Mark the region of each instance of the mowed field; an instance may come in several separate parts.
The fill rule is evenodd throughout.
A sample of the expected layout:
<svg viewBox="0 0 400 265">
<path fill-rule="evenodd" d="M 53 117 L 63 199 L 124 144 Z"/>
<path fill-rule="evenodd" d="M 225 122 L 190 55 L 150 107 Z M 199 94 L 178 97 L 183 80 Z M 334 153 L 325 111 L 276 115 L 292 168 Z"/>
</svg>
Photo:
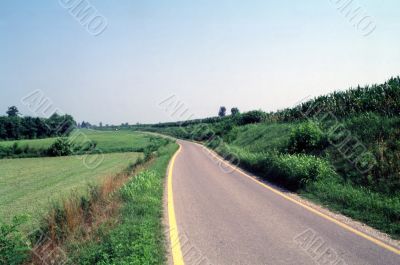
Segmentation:
<svg viewBox="0 0 400 265">
<path fill-rule="evenodd" d="M 87 192 L 89 184 L 95 184 L 107 177 L 119 173 L 135 162 L 139 157 L 143 157 L 143 152 L 131 152 L 129 151 L 142 150 L 151 145 L 151 136 L 130 131 L 110 131 L 76 130 L 70 136 L 71 141 L 78 144 L 88 141 L 95 141 L 98 148 L 104 153 L 104 157 L 96 168 L 87 168 L 96 165 L 100 155 L 56 157 L 23 158 L 15 159 L 0 159 L 0 220 L 8 221 L 14 216 L 22 214 L 31 215 L 30 224 L 35 224 L 48 210 L 51 204 L 69 196 L 73 193 L 83 194 Z M 47 148 L 54 142 L 56 138 L 10 141 L 1 141 L 0 145 L 7 146 L 16 143 L 20 146 L 28 145 L 32 148 Z"/>
<path fill-rule="evenodd" d="M 8 159 L 0 160 L 0 218 L 6 221 L 18 214 L 28 214 L 32 216 L 32 222 L 46 211 L 51 203 L 71 194 L 71 192 L 83 193 L 87 191 L 88 184 L 94 184 L 100 181 L 106 177 L 122 171 L 139 158 L 143 154 L 137 153 L 127 153 L 104 154 L 104 159 L 100 165 L 93 169 L 89 169 L 83 162 L 82 156 L 76 156 L 44 158 Z"/>
<path fill-rule="evenodd" d="M 93 141 L 97 143 L 97 148 L 104 152 L 114 152 L 123 151 L 131 149 L 138 149 L 144 148 L 148 145 L 150 141 L 150 137 L 147 135 L 130 131 L 99 131 L 83 129 L 75 130 L 70 136 L 71 142 L 78 145 L 89 141 Z M 32 148 L 39 149 L 44 149 L 49 147 L 57 138 L 46 138 L 44 139 L 25 140 L 11 141 L 0 141 L 0 146 L 5 146 L 3 147 L 11 146 L 17 142 L 20 147 L 28 146 Z"/>
</svg>

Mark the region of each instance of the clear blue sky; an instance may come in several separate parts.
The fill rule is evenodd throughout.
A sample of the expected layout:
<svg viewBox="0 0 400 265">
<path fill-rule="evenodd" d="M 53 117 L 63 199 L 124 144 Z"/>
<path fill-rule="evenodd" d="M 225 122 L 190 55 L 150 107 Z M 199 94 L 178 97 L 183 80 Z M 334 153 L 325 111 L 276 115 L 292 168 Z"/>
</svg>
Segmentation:
<svg viewBox="0 0 400 265">
<path fill-rule="evenodd" d="M 256 109 L 270 111 L 290 106 L 307 96 L 314 96 L 358 85 L 382 82 L 391 76 L 400 74 L 400 2 L 396 0 L 356 0 L 355 4 L 361 6 L 366 13 L 374 18 L 377 28 L 370 36 L 364 37 L 336 8 L 330 0 L 296 1 L 244 1 L 240 0 L 158 1 L 123 1 L 89 1 L 108 21 L 108 28 L 99 36 L 90 35 L 57 0 L 37 1 L 9 0 L 0 2 L 0 111 L 5 111 L 9 105 L 17 105 L 24 114 L 32 115 L 20 102 L 21 97 L 36 89 L 41 89 L 59 108 L 72 115 L 78 120 L 118 124 L 122 122 L 147 122 L 170 121 L 170 116 L 157 106 L 160 101 L 174 94 L 181 99 L 196 117 L 215 115 L 222 104 L 228 107 L 237 106 L 242 111 Z"/>
</svg>

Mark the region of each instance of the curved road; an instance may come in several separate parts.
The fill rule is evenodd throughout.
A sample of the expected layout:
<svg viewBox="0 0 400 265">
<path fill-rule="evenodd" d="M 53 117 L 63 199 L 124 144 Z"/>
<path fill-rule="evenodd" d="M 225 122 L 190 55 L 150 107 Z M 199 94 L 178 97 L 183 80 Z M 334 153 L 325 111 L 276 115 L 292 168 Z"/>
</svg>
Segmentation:
<svg viewBox="0 0 400 265">
<path fill-rule="evenodd" d="M 168 193 L 173 203 L 169 202 L 169 219 L 176 223 L 179 234 L 179 244 L 176 244 L 177 240 L 171 239 L 175 249 L 174 253 L 175 262 L 171 260 L 171 264 L 204 265 L 210 264 L 217 265 L 270 265 L 284 264 L 295 265 L 324 264 L 345 265 L 343 264 L 400 265 L 399 251 L 375 239 L 361 236 L 352 231 L 289 200 L 239 171 L 224 173 L 221 169 L 221 162 L 211 158 L 211 154 L 199 145 L 184 141 L 179 141 L 181 148 L 170 168 L 170 189 Z"/>
</svg>

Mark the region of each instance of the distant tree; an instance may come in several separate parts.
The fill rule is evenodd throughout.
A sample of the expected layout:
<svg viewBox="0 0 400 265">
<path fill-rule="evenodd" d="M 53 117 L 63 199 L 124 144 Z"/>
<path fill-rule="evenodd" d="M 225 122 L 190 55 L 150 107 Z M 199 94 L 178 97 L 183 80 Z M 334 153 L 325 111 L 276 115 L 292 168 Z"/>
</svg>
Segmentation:
<svg viewBox="0 0 400 265">
<path fill-rule="evenodd" d="M 101 121 L 99 124 L 100 129 L 101 128 L 103 127 L 103 123 Z"/>
<path fill-rule="evenodd" d="M 60 116 L 58 122 L 59 120 L 59 123 L 57 127 L 57 130 L 53 133 L 57 133 L 58 135 L 67 136 L 76 128 L 76 123 L 72 116 L 65 114 L 67 115 Z"/>
<path fill-rule="evenodd" d="M 22 131 L 21 118 L 12 116 L 13 117 L 8 117 L 5 121 L 4 127 L 6 131 L 7 139 L 21 139 L 22 133 Z"/>
<path fill-rule="evenodd" d="M 21 119 L 22 131 L 22 136 L 27 139 L 35 139 L 37 136 L 37 129 L 35 121 L 35 118 L 31 117 L 23 117 L 25 118 Z"/>
<path fill-rule="evenodd" d="M 227 116 L 226 115 L 226 107 L 222 106 L 221 106 L 219 110 L 218 116 L 221 117 Z"/>
<path fill-rule="evenodd" d="M 61 118 L 61 116 L 57 113 L 55 112 L 48 118 L 46 122 L 50 129 L 51 133 L 52 134 L 57 131 Z"/>
<path fill-rule="evenodd" d="M 12 106 L 8 108 L 7 112 L 6 112 L 9 117 L 17 117 L 19 113 L 19 111 L 16 106 Z"/>
<path fill-rule="evenodd" d="M 240 113 L 238 108 L 237 107 L 233 107 L 232 109 L 231 107 L 231 115 L 234 116 Z"/>
<path fill-rule="evenodd" d="M 7 131 L 5 127 L 5 125 L 7 118 L 5 117 L 1 117 L 0 115 L 0 139 L 6 139 L 7 137 Z"/>
<path fill-rule="evenodd" d="M 81 128 L 90 128 L 92 125 L 88 122 L 82 121 L 81 126 Z"/>
<path fill-rule="evenodd" d="M 37 137 L 42 138 L 47 137 L 51 135 L 51 132 L 49 127 L 44 119 L 37 117 L 35 119 L 35 126 L 37 130 Z"/>
<path fill-rule="evenodd" d="M 26 139 L 30 139 L 50 137 L 61 136 L 68 136 L 71 131 L 76 127 L 76 123 L 71 115 L 64 115 L 54 114 L 49 118 L 41 118 L 37 117 L 35 118 L 27 116 L 25 117 L 18 117 L 18 109 L 10 107 L 8 112 L 9 116 L 0 116 L 0 140 Z"/>
</svg>

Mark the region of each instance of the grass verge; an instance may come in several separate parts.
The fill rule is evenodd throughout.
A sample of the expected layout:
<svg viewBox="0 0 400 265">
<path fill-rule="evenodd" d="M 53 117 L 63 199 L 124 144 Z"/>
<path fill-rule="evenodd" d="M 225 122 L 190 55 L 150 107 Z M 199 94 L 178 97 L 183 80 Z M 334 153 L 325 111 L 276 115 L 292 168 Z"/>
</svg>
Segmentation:
<svg viewBox="0 0 400 265">
<path fill-rule="evenodd" d="M 272 181 L 300 194 L 305 197 L 323 205 L 334 211 L 339 212 L 352 218 L 363 222 L 390 235 L 395 239 L 400 239 L 400 199 L 397 195 L 392 197 L 369 190 L 369 189 L 347 183 L 335 172 L 328 162 L 324 160 L 311 155 L 299 154 L 263 153 L 259 153 L 251 152 L 239 147 L 224 145 L 219 145 L 213 149 L 224 157 L 227 158 L 235 157 L 241 167 L 269 181 Z"/>
<path fill-rule="evenodd" d="M 72 264 L 80 264 L 84 265 L 95 264 L 131 264 L 135 265 L 150 264 L 163 264 L 165 260 L 165 247 L 163 227 L 162 223 L 163 207 L 162 201 L 163 195 L 163 186 L 165 173 L 170 159 L 174 153 L 178 148 L 176 144 L 170 144 L 159 149 L 157 156 L 149 169 L 140 173 L 123 186 L 117 193 L 116 197 L 121 201 L 121 209 L 118 218 L 118 223 L 111 229 L 104 229 L 104 227 L 98 229 L 96 238 L 85 242 L 71 243 L 67 248 Z"/>
</svg>

